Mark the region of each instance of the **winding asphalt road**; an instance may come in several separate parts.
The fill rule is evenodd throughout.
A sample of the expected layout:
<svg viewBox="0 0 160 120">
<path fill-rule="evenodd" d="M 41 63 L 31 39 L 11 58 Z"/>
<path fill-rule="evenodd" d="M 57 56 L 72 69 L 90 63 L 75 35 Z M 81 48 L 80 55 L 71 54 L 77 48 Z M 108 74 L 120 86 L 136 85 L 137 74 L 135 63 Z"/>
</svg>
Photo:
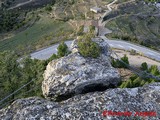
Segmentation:
<svg viewBox="0 0 160 120">
<path fill-rule="evenodd" d="M 106 24 L 102 23 L 102 20 L 99 20 L 99 32 L 100 30 L 99 35 L 99 37 L 106 41 L 110 46 L 111 48 L 115 48 L 127 50 L 134 50 L 139 53 L 140 53 L 149 58 L 154 59 L 158 61 L 160 61 L 160 53 L 158 52 L 145 47 L 131 43 L 120 40 L 109 40 L 109 39 L 105 37 L 105 35 L 112 32 L 113 31 L 111 31 L 104 27 L 105 25 Z M 58 44 L 51 46 L 47 48 L 31 54 L 31 58 L 34 59 L 45 60 L 51 57 L 53 55 L 51 54 L 56 54 L 57 52 L 57 50 Z M 108 5 L 107 6 L 110 12 L 112 11 L 111 6 L 113 4 L 118 0 L 114 0 L 113 2 Z M 72 41 L 66 41 L 65 43 L 69 46 L 71 45 Z"/>
<path fill-rule="evenodd" d="M 30 54 L 32 59 L 46 60 L 52 56 L 52 55 L 57 53 L 57 48 L 59 45 L 60 44 L 56 44 L 51 46 L 36 52 L 35 52 L 31 54 Z M 66 41 L 65 44 L 66 42 L 67 46 L 70 46 L 72 42 L 73 41 Z"/>
<path fill-rule="evenodd" d="M 17 4 L 17 5 L 10 8 L 7 10 L 10 10 L 20 7 L 29 3 L 33 2 L 35 0 L 31 0 L 21 3 Z"/>
<path fill-rule="evenodd" d="M 111 48 L 115 48 L 127 50 L 133 50 L 131 49 L 138 51 L 136 52 L 141 53 L 145 56 L 149 58 L 154 59 L 158 61 L 160 61 L 160 53 L 157 52 L 153 50 L 149 49 L 148 48 L 137 45 L 123 41 L 119 40 L 110 40 L 103 36 L 100 37 L 109 43 L 107 44 L 109 44 Z M 57 50 L 58 44 L 51 46 L 42 50 L 35 52 L 31 54 L 31 58 L 34 59 L 45 60 L 52 56 L 52 54 L 56 54 L 57 52 Z M 72 41 L 66 41 L 65 43 L 69 46 L 71 45 Z"/>
</svg>

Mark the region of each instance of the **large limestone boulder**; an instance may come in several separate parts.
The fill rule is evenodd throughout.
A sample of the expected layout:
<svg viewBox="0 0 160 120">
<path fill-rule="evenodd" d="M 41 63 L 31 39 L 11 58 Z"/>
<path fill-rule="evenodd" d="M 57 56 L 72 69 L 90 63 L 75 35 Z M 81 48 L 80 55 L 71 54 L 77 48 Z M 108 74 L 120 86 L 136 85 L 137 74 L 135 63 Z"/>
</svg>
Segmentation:
<svg viewBox="0 0 160 120">
<path fill-rule="evenodd" d="M 50 102 L 46 100 L 38 98 L 34 98 L 20 99 L 16 101 L 11 105 L 8 107 L 4 109 L 0 110 L 0 116 L 1 120 L 104 120 L 133 120 L 137 119 L 152 120 L 159 120 L 160 118 L 160 83 L 156 83 L 142 87 L 136 88 L 129 89 L 131 88 L 121 89 L 120 88 L 105 90 L 107 91 L 101 92 L 90 93 L 83 95 L 79 95 L 72 98 L 62 103 Z M 127 117 L 125 116 L 116 116 L 105 114 L 103 114 L 107 116 L 103 116 L 102 114 L 105 110 L 110 111 L 125 112 L 127 111 L 133 114 Z M 136 112 L 152 112 L 156 113 L 152 116 L 148 114 L 147 116 L 141 117 L 144 115 L 142 114 L 136 117 L 134 116 Z"/>
<path fill-rule="evenodd" d="M 66 99 L 78 94 L 81 94 L 89 92 L 105 90 L 105 89 L 115 87 L 120 81 L 120 76 L 117 70 L 111 66 L 110 59 L 109 54 L 110 56 L 110 53 L 107 42 L 105 42 L 105 41 L 98 39 L 93 40 L 98 43 L 101 48 L 101 55 L 97 59 L 91 58 L 85 58 L 79 54 L 76 41 L 72 42 L 71 49 L 72 53 L 69 55 L 59 59 L 53 61 L 49 63 L 44 73 L 44 80 L 42 84 L 42 90 L 45 97 L 50 99 L 59 101 L 62 100 Z"/>
</svg>

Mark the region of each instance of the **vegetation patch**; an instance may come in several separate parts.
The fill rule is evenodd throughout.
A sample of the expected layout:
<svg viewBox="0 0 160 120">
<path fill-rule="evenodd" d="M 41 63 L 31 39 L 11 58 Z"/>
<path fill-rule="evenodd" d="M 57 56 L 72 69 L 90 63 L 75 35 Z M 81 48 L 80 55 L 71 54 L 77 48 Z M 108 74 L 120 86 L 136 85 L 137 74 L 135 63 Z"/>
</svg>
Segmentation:
<svg viewBox="0 0 160 120">
<path fill-rule="evenodd" d="M 42 17 L 39 21 L 38 21 L 31 27 L 17 34 L 13 37 L 7 40 L 1 41 L 0 42 L 0 51 L 9 50 L 15 50 L 19 52 L 20 51 L 26 52 L 24 51 L 30 52 L 37 49 L 35 48 L 38 47 L 39 45 L 42 47 L 49 45 L 56 42 L 59 42 L 59 39 L 64 39 L 62 38 L 70 35 L 67 34 L 71 34 L 73 32 L 71 26 L 67 23 L 61 21 L 55 21 L 49 18 Z M 58 41 L 54 39 L 55 37 L 56 39 L 57 37 Z"/>
<path fill-rule="evenodd" d="M 149 68 L 146 62 L 145 62 L 141 64 L 140 70 L 144 71 L 143 72 L 143 75 L 141 72 L 141 76 L 139 76 L 135 74 L 132 75 L 129 79 L 130 80 L 122 81 L 119 85 L 119 87 L 122 88 L 129 88 L 140 87 L 146 84 L 152 83 L 155 82 L 159 82 L 159 81 L 151 77 L 149 79 L 148 75 L 149 77 L 149 74 L 153 74 L 152 75 L 160 77 L 160 72 L 157 66 L 155 65 L 153 65 Z M 124 57 L 121 58 L 121 60 L 116 60 L 112 59 L 112 63 L 111 61 L 113 67 L 118 68 L 122 68 L 129 69 L 129 63 L 128 58 L 125 54 Z"/>
<path fill-rule="evenodd" d="M 4 105 L 9 102 L 9 103 L 16 99 L 21 98 L 33 96 L 38 96 L 42 97 L 41 85 L 42 83 L 43 77 L 43 73 L 47 64 L 47 61 L 33 60 L 28 57 L 27 57 L 20 61 L 17 61 L 17 59 L 19 59 L 17 54 L 14 52 L 8 51 L 4 51 L 6 52 L 0 52 L 0 67 L 1 65 L 0 74 L 0 86 L 1 84 L 0 91 L 0 99 L 1 99 L 12 93 L 19 88 L 30 81 L 33 80 L 33 82 L 32 82 L 23 89 L 6 100 L 5 101 L 2 105 L 1 103 L 0 106 L 3 105 Z"/>
<path fill-rule="evenodd" d="M 69 52 L 68 46 L 63 42 L 61 42 L 58 47 L 58 49 L 57 47 L 58 50 L 57 54 L 54 54 L 47 60 L 48 62 L 53 60 L 56 59 L 69 55 L 71 52 L 70 50 Z"/>
<path fill-rule="evenodd" d="M 100 56 L 100 50 L 101 52 L 100 48 L 97 43 L 94 42 L 90 39 L 92 38 L 87 35 L 82 38 L 83 39 L 78 40 L 78 48 L 81 55 L 85 57 L 89 57 L 96 58 Z"/>
<path fill-rule="evenodd" d="M 131 76 L 130 79 L 124 82 L 123 81 L 119 87 L 122 88 L 129 88 L 140 87 L 146 84 L 154 83 L 155 82 L 159 82 L 158 80 L 151 78 L 147 78 L 148 75 L 147 74 L 152 74 L 152 75 L 160 77 L 160 71 L 159 71 L 157 66 L 154 65 L 149 68 L 148 67 L 147 63 L 142 63 L 141 68 L 141 70 L 143 70 L 147 73 L 145 74 L 143 74 L 142 77 L 140 77 L 136 75 Z"/>
<path fill-rule="evenodd" d="M 116 60 L 112 59 L 111 63 L 113 67 L 118 68 L 128 68 L 129 63 L 128 58 L 125 54 L 124 57 L 121 58 L 121 60 Z"/>
<path fill-rule="evenodd" d="M 17 12 L 1 11 L 0 12 L 0 32 L 4 32 L 9 31 L 16 27 L 16 25 L 20 23 L 23 19 L 18 19 L 19 17 L 19 13 Z"/>
<path fill-rule="evenodd" d="M 160 0 L 143 0 L 148 3 L 151 2 L 151 3 L 160 2 Z"/>
<path fill-rule="evenodd" d="M 1 99 L 12 93 L 25 84 L 33 80 L 33 82 L 32 82 L 17 93 L 13 95 L 4 102 L 2 103 L 4 104 L 0 104 L 0 109 L 1 107 L 13 102 L 15 100 L 21 98 L 35 96 L 43 97 L 41 87 L 43 79 L 43 75 L 44 71 L 45 70 L 48 63 L 53 60 L 56 59 L 60 58 L 69 54 L 70 52 L 68 49 L 67 45 L 63 42 L 58 46 L 58 55 L 54 54 L 47 60 L 39 60 L 35 59 L 33 60 L 29 58 L 31 57 L 26 57 L 21 60 L 19 59 L 18 55 L 14 52 L 8 51 L 0 52 L 0 67 L 1 65 L 0 74 L 0 99 Z"/>
<path fill-rule="evenodd" d="M 112 33 L 107 35 L 108 37 L 112 38 L 116 38 L 124 40 L 129 41 L 140 44 L 144 46 L 149 47 L 153 49 L 159 50 L 160 48 L 160 20 L 159 22 L 160 16 L 159 17 L 158 12 L 159 10 L 153 5 L 142 4 L 144 3 L 138 0 L 137 5 L 124 6 L 123 6 L 116 10 L 111 12 L 110 14 L 106 16 L 104 20 L 107 21 L 106 27 L 113 31 Z"/>
</svg>

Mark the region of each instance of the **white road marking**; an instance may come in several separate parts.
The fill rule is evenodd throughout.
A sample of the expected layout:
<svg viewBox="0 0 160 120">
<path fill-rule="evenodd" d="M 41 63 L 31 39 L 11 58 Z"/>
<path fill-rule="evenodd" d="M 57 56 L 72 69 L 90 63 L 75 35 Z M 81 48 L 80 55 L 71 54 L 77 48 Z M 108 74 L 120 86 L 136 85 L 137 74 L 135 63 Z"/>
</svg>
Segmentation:
<svg viewBox="0 0 160 120">
<path fill-rule="evenodd" d="M 133 47 L 130 46 L 128 47 L 134 50 L 139 51 L 139 50 Z"/>
<path fill-rule="evenodd" d="M 122 45 L 118 45 L 119 47 L 124 48 Z"/>
<path fill-rule="evenodd" d="M 151 55 L 155 55 L 155 54 L 151 52 L 146 52 Z"/>
<path fill-rule="evenodd" d="M 113 47 L 113 44 L 108 44 L 112 47 Z"/>
<path fill-rule="evenodd" d="M 157 52 L 155 52 L 151 50 L 146 49 L 146 48 L 144 49 L 143 47 L 135 46 L 135 49 L 133 44 L 132 46 L 127 43 L 119 41 L 115 41 L 111 40 L 113 41 L 107 39 L 107 40 L 105 39 L 106 42 L 108 42 L 111 47 L 116 48 L 121 48 L 125 50 L 132 49 L 133 49 L 140 52 L 141 50 L 141 53 L 145 53 L 143 54 L 147 56 L 150 58 L 156 59 L 156 60 L 160 61 L 160 54 Z M 53 53 L 57 53 L 57 49 L 58 45 L 59 44 L 54 45 L 48 48 L 32 53 L 31 54 L 31 58 L 36 58 L 41 60 L 45 60 L 49 58 Z M 68 41 L 66 42 L 70 47 L 70 45 L 72 42 L 73 41 Z"/>
<path fill-rule="evenodd" d="M 160 59 L 160 56 L 157 56 L 158 59 Z"/>
</svg>

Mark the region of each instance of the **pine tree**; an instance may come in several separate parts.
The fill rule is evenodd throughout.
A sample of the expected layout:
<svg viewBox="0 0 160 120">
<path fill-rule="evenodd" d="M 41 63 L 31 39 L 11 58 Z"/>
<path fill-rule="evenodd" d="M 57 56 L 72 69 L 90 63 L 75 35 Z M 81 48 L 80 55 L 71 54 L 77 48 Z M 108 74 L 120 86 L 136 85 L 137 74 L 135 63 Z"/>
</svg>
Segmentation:
<svg viewBox="0 0 160 120">
<path fill-rule="evenodd" d="M 18 56 L 13 52 L 1 52 L 0 55 L 0 65 L 1 67 L 0 72 L 0 76 L 1 86 L 2 84 L 1 89 L 1 97 L 4 96 L 5 96 L 12 93 L 20 86 L 21 86 L 20 81 L 21 83 L 21 68 L 17 60 L 18 58 Z M 14 99 L 15 97 L 16 96 L 12 95 L 11 98 Z"/>
<path fill-rule="evenodd" d="M 89 57 L 96 58 L 100 56 L 100 48 L 97 43 L 96 43 L 91 40 L 91 36 L 88 34 L 81 39 L 83 40 L 79 40 L 78 43 L 78 48 L 81 55 L 85 57 Z"/>
<path fill-rule="evenodd" d="M 62 57 L 69 54 L 68 46 L 63 42 L 58 46 L 58 54 L 57 52 L 58 57 Z"/>
<path fill-rule="evenodd" d="M 156 65 L 152 65 L 149 69 L 149 72 L 154 75 L 156 76 L 160 75 L 160 73 L 157 66 Z"/>
<path fill-rule="evenodd" d="M 141 64 L 141 69 L 145 71 L 148 71 L 148 66 L 146 62 L 145 62 Z"/>
</svg>

